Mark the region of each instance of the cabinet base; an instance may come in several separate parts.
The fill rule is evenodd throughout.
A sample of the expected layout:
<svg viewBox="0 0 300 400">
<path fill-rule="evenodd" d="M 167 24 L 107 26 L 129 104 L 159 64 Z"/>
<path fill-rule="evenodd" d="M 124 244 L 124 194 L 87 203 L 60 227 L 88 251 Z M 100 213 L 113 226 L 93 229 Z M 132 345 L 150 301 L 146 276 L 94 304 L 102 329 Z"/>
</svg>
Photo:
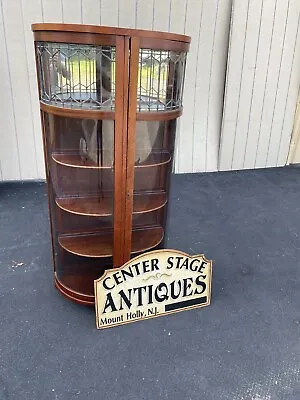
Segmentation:
<svg viewBox="0 0 300 400">
<path fill-rule="evenodd" d="M 80 304 L 90 306 L 94 306 L 95 304 L 95 297 L 93 296 L 87 296 L 72 290 L 68 288 L 60 282 L 56 274 L 55 275 L 55 280 L 54 278 L 55 286 L 61 294 L 70 300 Z"/>
</svg>

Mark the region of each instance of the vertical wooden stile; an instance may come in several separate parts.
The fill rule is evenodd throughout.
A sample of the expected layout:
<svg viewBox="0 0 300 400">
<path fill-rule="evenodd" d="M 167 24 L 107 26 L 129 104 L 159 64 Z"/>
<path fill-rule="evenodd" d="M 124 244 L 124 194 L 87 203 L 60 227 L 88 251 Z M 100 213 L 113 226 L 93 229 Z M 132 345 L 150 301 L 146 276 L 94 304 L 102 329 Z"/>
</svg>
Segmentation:
<svg viewBox="0 0 300 400">
<path fill-rule="evenodd" d="M 129 41 L 121 36 L 117 36 L 116 41 L 116 55 L 115 88 L 116 92 L 115 97 L 115 124 L 114 153 L 114 257 L 113 261 L 114 267 L 118 267 L 122 265 L 124 261 L 124 244 L 123 237 L 125 217 L 126 182 L 125 177 L 124 170 L 126 170 L 127 120 L 128 88 L 126 91 L 125 88 L 125 83 L 128 82 L 128 71 Z"/>
<path fill-rule="evenodd" d="M 126 200 L 125 205 L 126 209 L 125 218 L 124 243 L 124 263 L 130 259 L 131 249 L 132 224 L 133 204 L 134 173 L 135 157 L 135 144 L 136 126 L 137 104 L 137 91 L 138 73 L 139 57 L 140 39 L 132 36 L 130 46 L 129 80 L 129 103 L 128 107 L 127 136 L 127 160 L 126 183 Z"/>
</svg>

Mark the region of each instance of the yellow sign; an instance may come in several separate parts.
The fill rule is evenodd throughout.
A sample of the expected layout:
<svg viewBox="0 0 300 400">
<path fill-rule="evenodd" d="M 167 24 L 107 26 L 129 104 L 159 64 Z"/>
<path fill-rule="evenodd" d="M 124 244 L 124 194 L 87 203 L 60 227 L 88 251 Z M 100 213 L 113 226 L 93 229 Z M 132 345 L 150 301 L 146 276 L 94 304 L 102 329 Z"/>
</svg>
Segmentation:
<svg viewBox="0 0 300 400">
<path fill-rule="evenodd" d="M 206 259 L 204 255 L 191 256 L 176 250 L 157 250 L 139 256 L 131 260 L 119 268 L 105 271 L 104 275 L 95 282 L 95 300 L 97 329 L 101 329 L 123 324 L 156 317 L 172 313 L 205 306 L 210 304 L 212 269 L 212 262 Z"/>
</svg>

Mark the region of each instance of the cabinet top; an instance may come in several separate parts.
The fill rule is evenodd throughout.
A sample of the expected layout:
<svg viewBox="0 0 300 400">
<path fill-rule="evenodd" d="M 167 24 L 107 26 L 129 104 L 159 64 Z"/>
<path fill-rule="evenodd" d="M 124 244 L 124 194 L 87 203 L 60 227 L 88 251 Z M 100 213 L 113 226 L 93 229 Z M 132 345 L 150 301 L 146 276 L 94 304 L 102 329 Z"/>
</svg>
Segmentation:
<svg viewBox="0 0 300 400">
<path fill-rule="evenodd" d="M 191 37 L 185 35 L 154 31 L 134 29 L 92 25 L 76 24 L 69 24 L 47 23 L 36 23 L 32 25 L 32 31 L 36 32 L 41 31 L 64 32 L 88 33 L 97 34 L 117 35 L 122 36 L 127 36 L 144 37 L 156 39 L 161 39 L 190 43 Z"/>
</svg>

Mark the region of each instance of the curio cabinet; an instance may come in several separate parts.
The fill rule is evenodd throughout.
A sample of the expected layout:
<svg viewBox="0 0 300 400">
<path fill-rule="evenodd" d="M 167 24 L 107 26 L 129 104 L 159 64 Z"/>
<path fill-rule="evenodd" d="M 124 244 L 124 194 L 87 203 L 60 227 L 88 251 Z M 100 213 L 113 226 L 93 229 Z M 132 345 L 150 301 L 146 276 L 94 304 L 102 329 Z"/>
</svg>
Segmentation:
<svg viewBox="0 0 300 400">
<path fill-rule="evenodd" d="M 189 47 L 190 37 L 167 33 L 95 26 L 55 24 L 33 24 L 44 147 L 53 254 L 55 286 L 67 297 L 83 304 L 94 304 L 94 280 L 100 277 L 105 269 L 119 266 L 140 253 L 161 248 L 164 243 L 166 225 L 170 179 L 173 163 L 176 123 L 182 112 L 182 96 L 187 52 Z"/>
</svg>

